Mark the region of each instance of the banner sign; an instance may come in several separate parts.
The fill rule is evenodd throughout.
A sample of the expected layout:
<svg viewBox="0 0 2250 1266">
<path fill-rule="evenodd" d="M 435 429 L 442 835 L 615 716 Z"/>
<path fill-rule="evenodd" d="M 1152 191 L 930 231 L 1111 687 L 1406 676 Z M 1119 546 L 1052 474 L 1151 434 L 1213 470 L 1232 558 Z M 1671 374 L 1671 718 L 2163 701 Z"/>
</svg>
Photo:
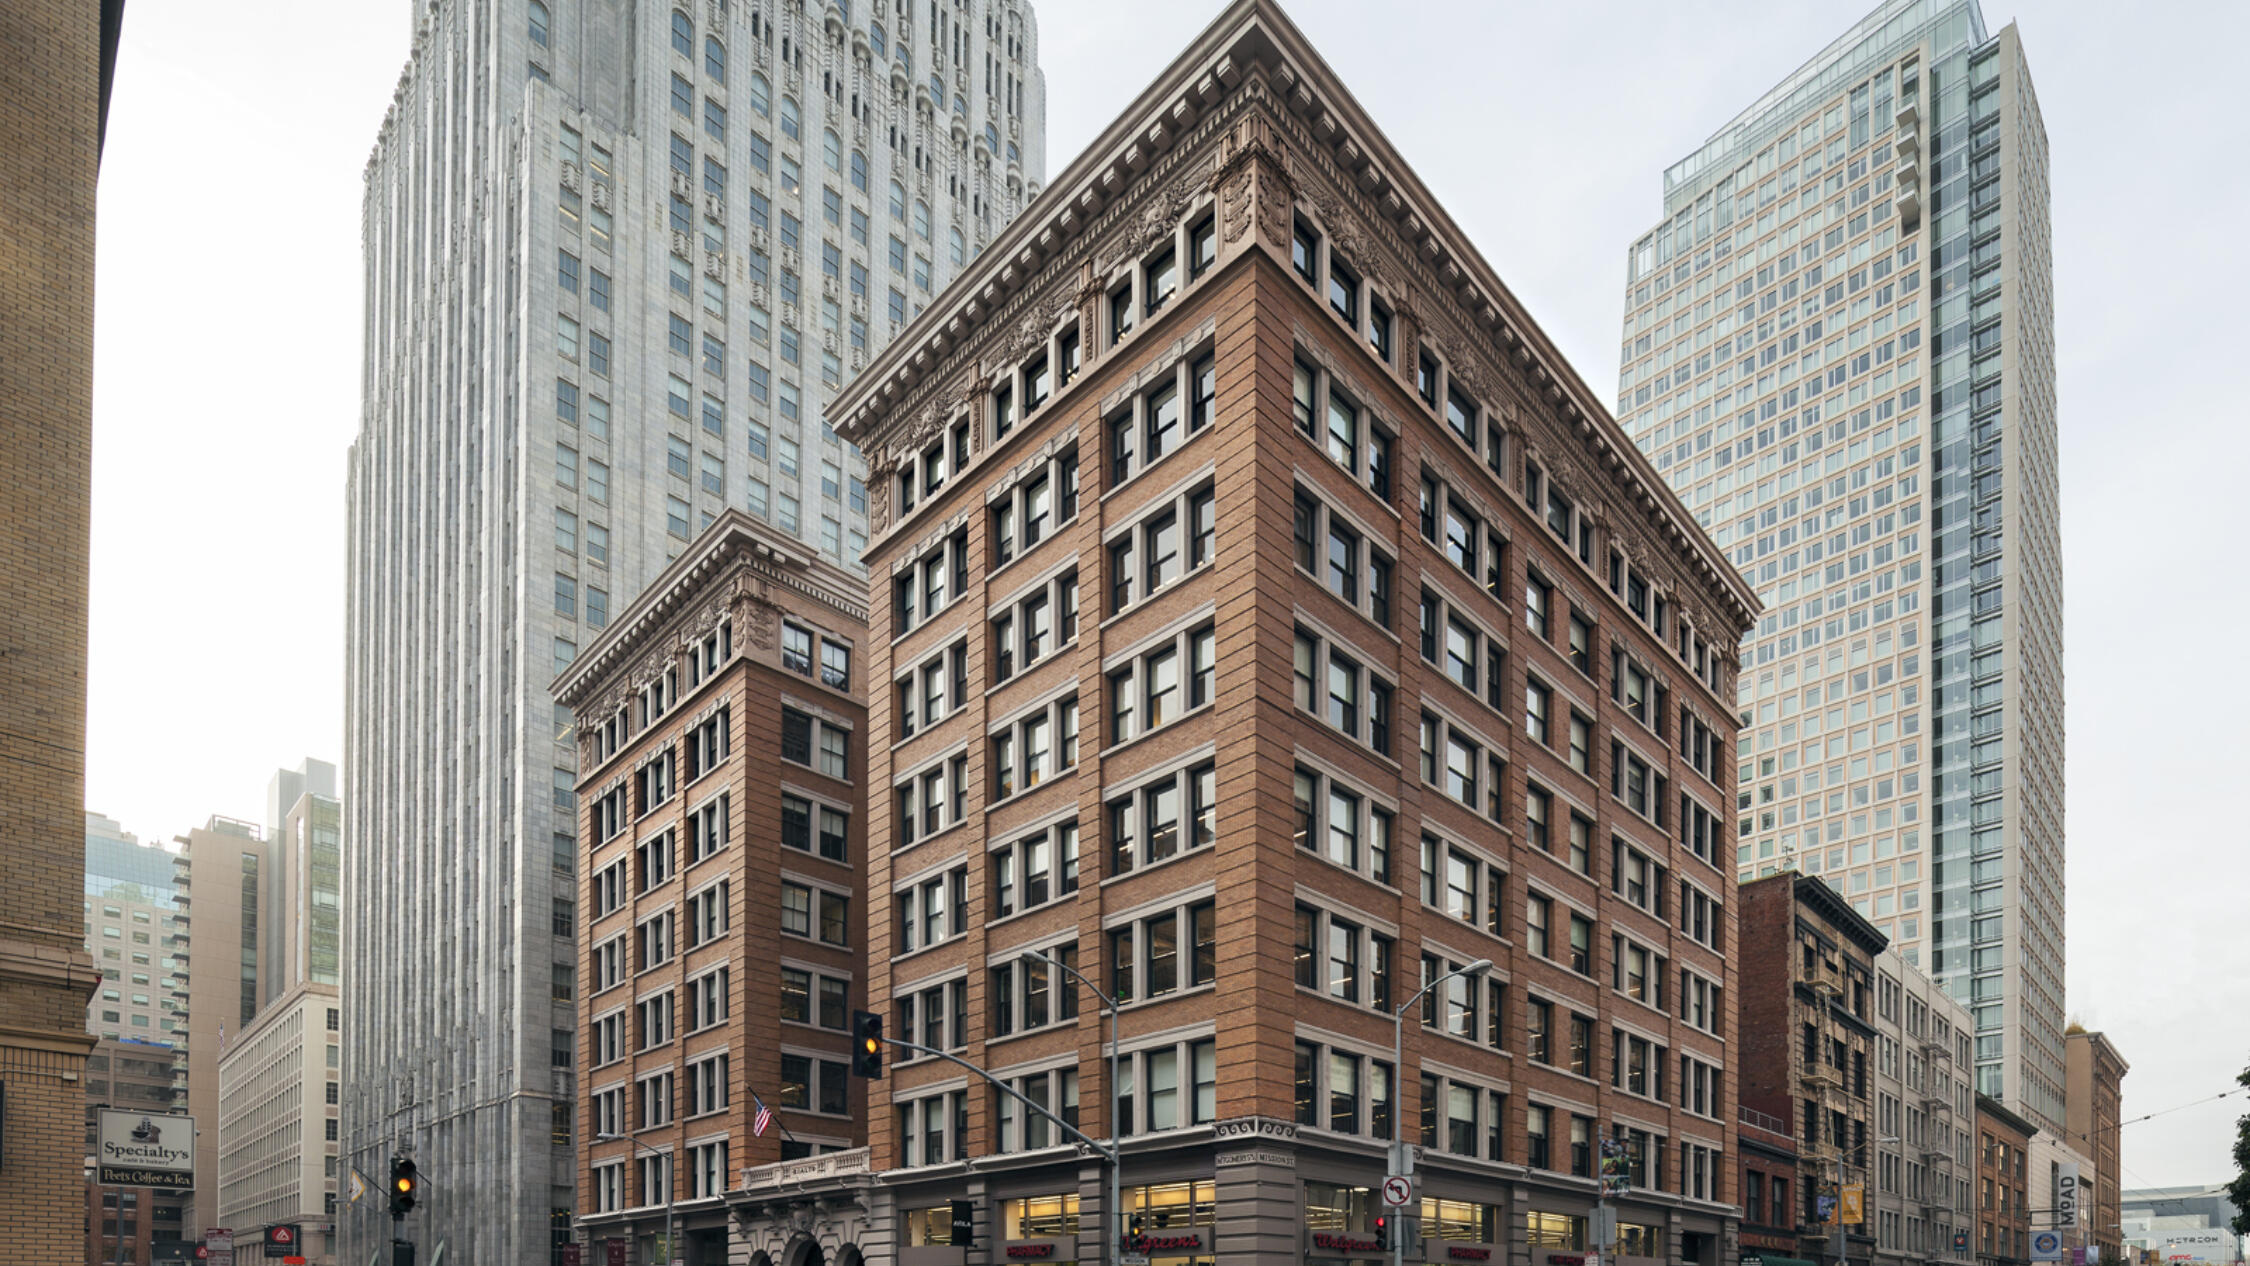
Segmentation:
<svg viewBox="0 0 2250 1266">
<path fill-rule="evenodd" d="M 99 1108 L 97 1143 L 98 1182 L 104 1185 L 144 1187 L 187 1192 L 194 1189 L 195 1120 L 192 1116 L 143 1113 Z"/>
</svg>

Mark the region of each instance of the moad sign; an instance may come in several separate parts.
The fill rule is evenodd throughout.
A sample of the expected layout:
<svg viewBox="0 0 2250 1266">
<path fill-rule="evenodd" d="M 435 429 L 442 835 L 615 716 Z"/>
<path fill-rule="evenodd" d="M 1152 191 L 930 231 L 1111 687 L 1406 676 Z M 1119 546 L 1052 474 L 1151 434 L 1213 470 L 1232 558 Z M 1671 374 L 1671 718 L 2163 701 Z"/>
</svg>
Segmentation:
<svg viewBox="0 0 2250 1266">
<path fill-rule="evenodd" d="M 2077 1162 L 2066 1162 L 2058 1165 L 2055 1198 L 2055 1219 L 2058 1226 L 2075 1229 L 2080 1219 L 2079 1202 L 2080 1169 Z"/>
<path fill-rule="evenodd" d="M 180 1191 L 192 1190 L 196 1130 L 193 1116 L 132 1112 L 105 1108 L 98 1111 L 98 1182 L 104 1185 L 146 1187 Z"/>
</svg>

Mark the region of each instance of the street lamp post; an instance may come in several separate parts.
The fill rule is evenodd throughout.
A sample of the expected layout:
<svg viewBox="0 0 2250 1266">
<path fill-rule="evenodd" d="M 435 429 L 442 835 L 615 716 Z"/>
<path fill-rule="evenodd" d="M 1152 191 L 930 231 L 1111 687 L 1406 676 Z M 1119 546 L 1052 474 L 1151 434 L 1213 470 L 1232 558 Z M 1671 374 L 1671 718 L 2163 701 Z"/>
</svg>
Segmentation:
<svg viewBox="0 0 2250 1266">
<path fill-rule="evenodd" d="M 675 1176 L 672 1170 L 671 1154 L 659 1150 L 634 1138 L 614 1133 L 600 1132 L 595 1135 L 596 1141 L 609 1142 L 624 1141 L 651 1154 L 665 1158 L 667 1162 L 666 1176 L 666 1224 L 664 1254 L 666 1259 L 664 1266 L 672 1266 L 677 1260 L 676 1246 L 674 1240 L 674 1216 Z"/>
<path fill-rule="evenodd" d="M 1403 1139 L 1403 1014 L 1438 985 L 1455 977 L 1476 975 L 1494 965 L 1491 959 L 1483 958 L 1432 979 L 1393 1012 L 1394 1038 L 1394 1058 L 1392 1063 L 1391 1110 L 1394 1155 L 1411 1187 L 1414 1169 L 1413 1154 Z M 1391 1236 L 1390 1259 L 1392 1266 L 1402 1266 L 1404 1224 Z"/>
<path fill-rule="evenodd" d="M 1125 1224 L 1121 1207 L 1121 1136 L 1116 1127 L 1116 1091 L 1119 1062 L 1117 1001 L 1072 966 L 1038 951 L 1025 950 L 1021 956 L 1024 963 L 1038 963 L 1067 972 L 1102 1002 L 1110 1023 L 1107 1090 L 1108 1103 L 1104 1114 L 1110 1125 L 1109 1175 L 1105 1216 L 1111 1227 L 1103 1246 L 1103 1261 L 1114 1263 L 1119 1253 L 1118 1244 L 1122 1240 Z"/>
<path fill-rule="evenodd" d="M 1844 1182 L 1845 1156 L 1858 1154 L 1863 1159 L 1867 1148 L 1874 1145 L 1897 1143 L 1902 1140 L 1894 1135 L 1866 1141 L 1856 1148 L 1839 1151 L 1835 1162 L 1836 1172 L 1833 1245 L 1839 1266 L 1848 1266 L 1848 1241 L 1843 1218 L 1842 1197 Z M 1854 1167 L 1865 1169 L 1864 1163 Z"/>
</svg>

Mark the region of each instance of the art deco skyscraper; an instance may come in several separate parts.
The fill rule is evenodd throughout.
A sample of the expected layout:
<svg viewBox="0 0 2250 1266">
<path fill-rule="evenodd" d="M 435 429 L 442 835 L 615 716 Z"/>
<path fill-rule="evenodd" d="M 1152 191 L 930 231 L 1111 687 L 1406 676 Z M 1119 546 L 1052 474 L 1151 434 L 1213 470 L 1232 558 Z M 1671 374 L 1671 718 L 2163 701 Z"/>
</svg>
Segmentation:
<svg viewBox="0 0 2250 1266">
<path fill-rule="evenodd" d="M 1988 34 L 1976 0 L 1889 0 L 1664 173 L 1664 221 L 1630 248 L 1618 412 L 1630 432 L 1761 596 L 1766 610 L 1742 658 L 1738 874 L 1746 878 L 1792 867 L 1823 876 L 1974 1015 L 1976 1086 L 2052 1130 L 2063 1126 L 2064 1038 L 2062 588 L 2046 135 L 2016 27 Z"/>
<path fill-rule="evenodd" d="M 547 692 L 555 673 L 722 508 L 745 507 L 840 563 L 856 564 L 867 504 L 858 455 L 823 424 L 821 404 L 1042 186 L 1043 102 L 1034 14 L 1022 0 L 803 4 L 800 0 L 454 0 L 417 6 L 413 49 L 367 168 L 364 220 L 366 344 L 363 421 L 351 458 L 345 860 L 345 1159 L 372 1173 L 410 1145 L 432 1185 L 409 1227 L 425 1252 L 480 1262 L 541 1261 L 569 1224 L 573 930 L 572 739 Z M 356 1260 L 389 1234 L 387 1219 L 346 1215 L 346 1254 Z"/>
</svg>

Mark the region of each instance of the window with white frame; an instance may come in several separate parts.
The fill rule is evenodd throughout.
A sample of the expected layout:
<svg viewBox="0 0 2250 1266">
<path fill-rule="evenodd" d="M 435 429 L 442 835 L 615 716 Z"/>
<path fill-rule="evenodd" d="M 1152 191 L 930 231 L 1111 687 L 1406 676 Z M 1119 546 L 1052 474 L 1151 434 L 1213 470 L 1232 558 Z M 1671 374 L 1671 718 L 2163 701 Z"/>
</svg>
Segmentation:
<svg viewBox="0 0 2250 1266">
<path fill-rule="evenodd" d="M 1317 768 L 1301 764 L 1294 771 L 1293 792 L 1297 846 L 1334 864 L 1384 884 L 1390 883 L 1396 806 L 1381 801 L 1356 785 Z"/>
<path fill-rule="evenodd" d="M 594 946 L 591 955 L 593 966 L 593 987 L 597 993 L 621 984 L 627 978 L 628 937 L 621 933 Z"/>
<path fill-rule="evenodd" d="M 990 756 L 988 763 L 994 780 L 993 799 L 998 801 L 1038 786 L 1057 773 L 1076 767 L 1078 750 L 1078 701 L 1075 689 L 1020 715 L 989 738 Z"/>
<path fill-rule="evenodd" d="M 1295 1043 L 1294 1114 L 1296 1124 L 1380 1139 L 1394 1138 L 1396 1105 L 1394 1068 L 1390 1060 L 1301 1038 Z"/>
<path fill-rule="evenodd" d="M 730 794 L 724 790 L 689 810 L 686 823 L 688 866 L 693 866 L 726 848 L 730 833 Z"/>
<path fill-rule="evenodd" d="M 687 981 L 689 1032 L 699 1032 L 725 1021 L 729 1011 L 729 967 L 722 965 Z"/>
<path fill-rule="evenodd" d="M 627 1014 L 624 1009 L 594 1019 L 591 1028 L 592 1037 L 590 1058 L 592 1067 L 600 1067 L 623 1058 L 625 1053 L 625 1028 Z"/>
<path fill-rule="evenodd" d="M 1292 388 L 1293 419 L 1297 429 L 1333 462 L 1367 487 L 1378 499 L 1388 503 L 1392 494 L 1395 441 L 1390 429 L 1334 381 L 1333 375 L 1300 355 L 1293 363 Z"/>
<path fill-rule="evenodd" d="M 725 1139 L 689 1145 L 689 1199 L 713 1198 L 724 1195 L 729 1183 L 728 1164 L 728 1144 Z"/>
<path fill-rule="evenodd" d="M 1334 597 L 1384 629 L 1393 628 L 1394 559 L 1374 543 L 1379 535 L 1304 487 L 1298 487 L 1293 494 L 1293 558 L 1299 569 L 1319 581 Z"/>
<path fill-rule="evenodd" d="M 1075 642 L 1078 632 L 1079 594 L 1077 570 L 1070 567 L 1009 601 L 990 621 L 992 644 L 992 673 L 994 685 L 1004 682 Z"/>
<path fill-rule="evenodd" d="M 1120 1003 L 1168 997 L 1182 990 L 1210 985 L 1215 979 L 1215 904 L 1210 900 L 1192 901 L 1106 929 L 1106 940 L 1111 992 Z"/>
<path fill-rule="evenodd" d="M 594 1164 L 590 1169 L 592 1205 L 596 1212 L 617 1212 L 625 1207 L 624 1198 L 625 1161 L 621 1160 Z"/>
<path fill-rule="evenodd" d="M 1353 918 L 1301 901 L 1294 906 L 1294 977 L 1296 985 L 1348 1004 L 1389 1014 L 1392 1007 L 1396 945 L 1394 937 Z"/>
<path fill-rule="evenodd" d="M 1157 374 L 1154 385 L 1134 394 L 1126 404 L 1104 420 L 1109 465 L 1107 485 L 1112 488 L 1124 485 L 1211 425 L 1216 358 L 1206 351 L 1191 357 L 1182 357 L 1170 371 Z"/>
<path fill-rule="evenodd" d="M 850 779 L 849 748 L 850 731 L 837 721 L 784 705 L 782 710 L 781 756 L 783 760 L 815 769 L 826 776 L 845 781 Z"/>
<path fill-rule="evenodd" d="M 962 528 L 929 546 L 893 572 L 894 637 L 900 636 L 930 619 L 967 593 L 968 580 L 967 527 Z"/>
<path fill-rule="evenodd" d="M 1627 997 L 1661 1011 L 1666 1008 L 1665 990 L 1669 971 L 1669 961 L 1660 953 L 1621 933 L 1612 933 L 1612 988 Z"/>
<path fill-rule="evenodd" d="M 782 797 L 782 814 L 780 840 L 782 846 L 801 853 L 815 854 L 828 861 L 843 862 L 848 861 L 849 815 L 845 810 L 798 795 L 785 792 Z"/>
<path fill-rule="evenodd" d="M 634 858 L 638 892 L 645 894 L 669 881 L 675 872 L 675 839 L 673 829 L 669 827 L 635 844 Z"/>
<path fill-rule="evenodd" d="M 667 909 L 642 920 L 636 925 L 636 970 L 645 972 L 670 961 L 674 953 L 674 910 Z"/>
<path fill-rule="evenodd" d="M 836 1030 L 845 1028 L 850 982 L 806 967 L 785 964 L 780 968 L 779 987 L 779 1018 L 786 1022 L 809 1024 Z"/>
<path fill-rule="evenodd" d="M 730 708 L 722 705 L 690 728 L 684 737 L 683 744 L 686 782 L 692 783 L 721 766 L 729 754 L 731 743 Z"/>
<path fill-rule="evenodd" d="M 624 1091 L 622 1084 L 593 1092 L 589 1097 L 594 1134 L 620 1134 L 625 1130 Z"/>
<path fill-rule="evenodd" d="M 1395 685 L 1367 665 L 1359 654 L 1301 624 L 1295 630 L 1293 653 L 1294 701 L 1298 709 L 1323 719 L 1329 726 L 1385 756 L 1392 754 Z"/>
<path fill-rule="evenodd" d="M 633 784 L 636 816 L 644 816 L 670 800 L 678 786 L 673 750 L 668 747 L 645 762 L 635 771 Z"/>
<path fill-rule="evenodd" d="M 638 1206 L 651 1208 L 667 1204 L 672 1198 L 672 1157 L 669 1151 L 654 1155 L 640 1154 L 637 1163 L 639 1185 L 636 1202 Z"/>
<path fill-rule="evenodd" d="M 1039 961 L 1020 957 L 991 965 L 989 972 L 988 1015 L 991 1037 L 998 1039 L 1074 1020 L 1078 1013 L 1080 985 L 1069 972 Z M 1067 968 L 1077 968 L 1077 946 L 1074 940 L 1037 948 L 1035 952 Z"/>
<path fill-rule="evenodd" d="M 990 855 L 993 917 L 1000 918 L 1040 907 L 1077 891 L 1079 884 L 1078 824 L 1074 815 L 1015 838 L 993 850 Z"/>
<path fill-rule="evenodd" d="M 1132 654 L 1122 665 L 1109 669 L 1107 678 L 1110 718 L 1109 742 L 1114 745 L 1149 734 L 1212 702 L 1215 665 L 1215 626 L 1207 623 L 1163 638 Z"/>
<path fill-rule="evenodd" d="M 781 930 L 784 934 L 815 939 L 827 944 L 848 945 L 850 895 L 812 884 L 785 880 L 781 885 L 782 905 Z"/>
<path fill-rule="evenodd" d="M 954 422 L 946 432 L 917 453 L 907 455 L 900 465 L 897 477 L 899 513 L 902 519 L 923 499 L 939 491 L 951 476 L 966 467 L 971 454 L 971 427 L 968 419 L 963 418 Z"/>
<path fill-rule="evenodd" d="M 716 940 L 727 932 L 730 918 L 729 880 L 721 878 L 689 894 L 685 902 L 687 948 L 694 949 Z"/>
<path fill-rule="evenodd" d="M 674 1020 L 673 993 L 668 989 L 654 995 L 638 1000 L 636 1004 L 636 1049 L 643 1051 L 669 1043 L 672 1037 Z"/>
<path fill-rule="evenodd" d="M 968 867 L 964 864 L 914 880 L 894 890 L 894 905 L 897 915 L 897 954 L 912 953 L 966 933 L 968 929 Z"/>
<path fill-rule="evenodd" d="M 1419 647 L 1422 659 L 1438 668 L 1445 678 L 1482 703 L 1505 716 L 1509 712 L 1506 682 L 1506 650 L 1502 642 L 1474 614 L 1449 600 L 1440 590 L 1424 587 L 1419 600 Z"/>
<path fill-rule="evenodd" d="M 895 680 L 896 702 L 894 717 L 899 739 L 909 738 L 967 705 L 967 642 L 965 638 L 929 655 Z"/>
<path fill-rule="evenodd" d="M 1119 1057 L 1116 1117 L 1119 1135 L 1155 1133 L 1213 1122 L 1216 1118 L 1216 1082 L 1215 1039 L 1204 1036 L 1131 1051 Z"/>
<path fill-rule="evenodd" d="M 1420 737 L 1420 769 L 1422 780 L 1474 811 L 1486 814 L 1496 821 L 1504 820 L 1503 788 L 1505 783 L 1505 763 L 1497 749 L 1479 734 L 1438 713 L 1426 711 L 1421 714 Z"/>
<path fill-rule="evenodd" d="M 893 785 L 897 835 L 893 846 L 903 848 L 965 822 L 968 803 L 968 756 L 959 752 L 930 761 Z"/>
<path fill-rule="evenodd" d="M 730 1099 L 730 1084 L 728 1078 L 729 1055 L 721 1052 L 690 1061 L 686 1066 L 687 1106 L 686 1115 L 691 1118 L 722 1111 L 728 1107 Z"/>
<path fill-rule="evenodd" d="M 899 1162 L 904 1167 L 932 1165 L 967 1158 L 967 1091 L 962 1089 L 950 1089 L 894 1102 L 899 1144 Z"/>
<path fill-rule="evenodd" d="M 1108 537 L 1109 614 L 1116 614 L 1150 598 L 1210 563 L 1215 556 L 1215 489 L 1207 481 L 1192 490 L 1141 509 L 1130 523 Z"/>
<path fill-rule="evenodd" d="M 1420 891 L 1423 904 L 1467 925 L 1479 928 L 1496 937 L 1507 937 L 1507 871 L 1471 847 L 1425 832 L 1420 843 Z"/>
<path fill-rule="evenodd" d="M 1110 875 L 1123 874 L 1215 843 L 1216 778 L 1214 762 L 1206 761 L 1149 776 L 1107 802 L 1105 815 Z"/>
<path fill-rule="evenodd" d="M 926 984 L 894 987 L 893 1002 L 897 1035 L 920 1045 L 943 1051 L 964 1049 L 968 1043 L 967 1022 L 967 980 L 965 976 L 956 976 L 949 980 Z M 900 1063 L 925 1057 L 915 1052 L 900 1052 Z"/>
<path fill-rule="evenodd" d="M 779 1106 L 832 1115 L 842 1115 L 848 1112 L 849 1072 L 846 1063 L 784 1049 L 780 1061 Z"/>
<path fill-rule="evenodd" d="M 1012 1096 L 995 1088 L 992 1093 L 995 1151 L 1004 1154 L 1062 1145 L 1074 1141 L 1041 1111 L 1027 1108 Z M 1004 1079 L 1009 1087 L 1031 1102 L 1073 1128 L 1080 1126 L 1079 1079 L 1076 1067 L 1061 1067 L 1014 1075 Z"/>
<path fill-rule="evenodd" d="M 994 568 L 1001 567 L 1040 544 L 1077 516 L 1079 497 L 1078 453 L 1074 446 L 1034 468 L 992 502 L 990 509 Z"/>
<path fill-rule="evenodd" d="M 622 908 L 628 891 L 628 859 L 620 857 L 595 871 L 591 878 L 590 887 L 595 918 L 601 918 Z"/>
<path fill-rule="evenodd" d="M 1662 920 L 1667 918 L 1666 906 L 1667 870 L 1647 854 L 1619 837 L 1612 836 L 1611 890 L 1630 903 Z"/>
</svg>

